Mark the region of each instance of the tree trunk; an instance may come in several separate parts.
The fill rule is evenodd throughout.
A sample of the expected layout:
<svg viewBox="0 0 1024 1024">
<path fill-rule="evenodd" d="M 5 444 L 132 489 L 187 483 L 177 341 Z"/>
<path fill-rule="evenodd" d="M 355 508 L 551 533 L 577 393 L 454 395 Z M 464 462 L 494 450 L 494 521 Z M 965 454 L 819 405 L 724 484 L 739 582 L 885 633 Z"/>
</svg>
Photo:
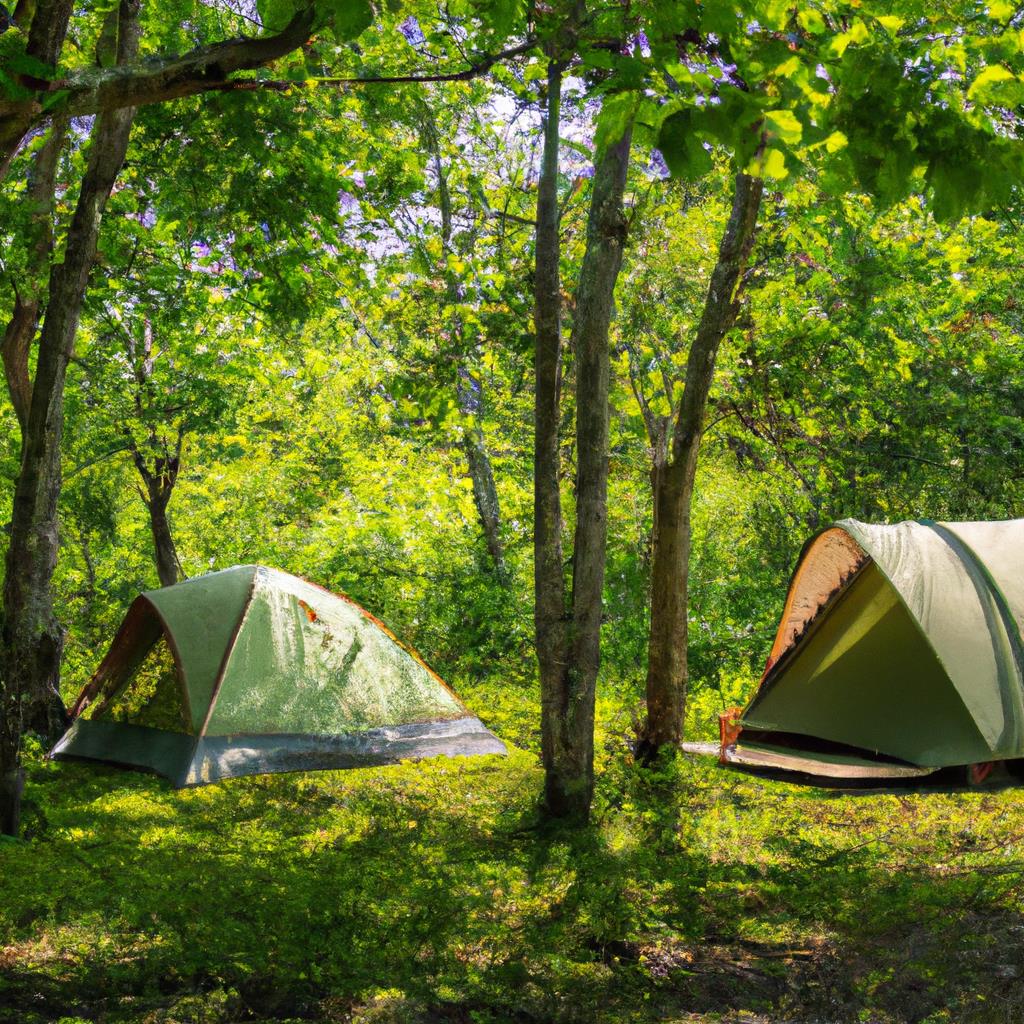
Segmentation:
<svg viewBox="0 0 1024 1024">
<path fill-rule="evenodd" d="M 593 794 L 593 740 L 596 682 L 600 661 L 600 637 L 607 529 L 609 335 L 614 293 L 627 229 L 623 201 L 632 132 L 597 155 L 588 223 L 587 242 L 576 293 L 576 315 L 572 336 L 577 363 L 577 444 L 576 519 L 570 611 L 566 607 L 560 538 L 559 455 L 560 316 L 558 219 L 555 189 L 558 158 L 557 110 L 561 73 L 556 64 L 549 65 L 548 112 L 537 216 L 537 395 L 535 471 L 536 632 L 542 691 L 542 738 L 545 773 L 545 811 L 552 817 L 584 822 L 588 818 Z"/>
<path fill-rule="evenodd" d="M 26 50 L 28 56 L 52 67 L 57 65 L 67 31 L 73 7 L 73 0 L 38 0 L 29 29 Z M 42 112 L 39 103 L 32 103 L 20 116 L 14 115 L 0 118 L 0 180 L 4 177 L 27 132 Z M 45 87 L 46 83 L 29 80 L 24 85 Z"/>
<path fill-rule="evenodd" d="M 543 151 L 537 198 L 535 257 L 535 370 L 534 525 L 535 638 L 541 693 L 542 758 L 545 770 L 545 808 L 556 816 L 570 812 L 564 799 L 568 778 L 563 761 L 567 658 L 566 593 L 562 559 L 560 481 L 561 298 L 558 193 L 560 110 L 562 69 L 557 61 L 551 60 L 547 72 L 547 96 L 543 127 Z"/>
<path fill-rule="evenodd" d="M 93 133 L 87 166 L 75 212 L 68 231 L 64 261 L 52 268 L 47 306 L 39 343 L 36 371 L 15 494 L 3 592 L 4 617 L 0 637 L 0 777 L 9 777 L 19 769 L 21 732 L 26 727 L 52 737 L 64 727 L 57 690 L 63 634 L 52 607 L 51 582 L 58 550 L 57 502 L 61 486 L 60 453 L 63 424 L 64 385 L 90 269 L 94 258 L 103 211 L 125 156 L 134 110 L 125 108 L 98 116 Z M 140 0 L 122 0 L 119 10 L 118 59 L 121 64 L 134 58 L 139 45 L 138 13 Z M 9 834 L 17 831 L 20 794 L 8 785 L 0 791 L 0 816 Z"/>
<path fill-rule="evenodd" d="M 499 579 L 504 580 L 507 575 L 500 525 L 500 506 L 491 461 L 479 423 L 475 422 L 465 430 L 462 441 L 473 486 L 474 501 L 491 561 Z"/>
<path fill-rule="evenodd" d="M 0 835 L 17 835 L 19 830 L 21 801 L 25 778 L 24 769 L 17 767 L 12 770 L 0 773 Z"/>
<path fill-rule="evenodd" d="M 154 558 L 161 586 L 172 586 L 184 577 L 171 533 L 167 511 L 179 473 L 185 433 L 184 425 L 179 426 L 173 449 L 151 425 L 145 448 L 153 454 L 152 468 L 128 424 L 123 427 L 128 449 L 145 488 L 139 487 L 138 491 L 148 513 L 154 545 Z M 144 397 L 148 389 L 154 366 L 152 325 L 147 318 L 143 323 L 141 344 L 137 343 L 132 331 L 125 332 L 127 357 L 132 364 L 136 385 L 134 400 L 136 415 L 141 424 L 146 421 Z"/>
<path fill-rule="evenodd" d="M 181 579 L 180 565 L 166 513 L 166 503 L 161 501 L 148 502 L 151 529 L 153 537 L 157 571 L 161 586 L 172 586 Z"/>
<path fill-rule="evenodd" d="M 717 354 L 722 339 L 733 326 L 738 310 L 742 278 L 752 247 L 763 188 L 762 180 L 742 173 L 736 176 L 732 208 L 712 274 L 700 324 L 688 356 L 684 390 L 673 433 L 671 459 L 656 467 L 654 478 L 655 524 L 647 685 L 647 717 L 637 750 L 641 760 L 651 760 L 663 746 L 681 742 L 688 677 L 687 646 L 688 573 L 691 542 L 690 510 L 700 444 Z"/>
<path fill-rule="evenodd" d="M 462 443 L 473 488 L 474 501 L 491 561 L 499 578 L 504 581 L 506 570 L 500 524 L 500 507 L 492 465 L 485 441 L 481 422 L 482 402 L 482 383 L 465 365 L 459 365 L 456 388 L 459 410 L 470 422 L 463 432 Z M 442 255 L 446 288 L 446 303 L 452 307 L 451 326 L 458 343 L 457 357 L 461 364 L 466 356 L 463 350 L 463 322 L 456 309 L 463 295 L 458 277 L 448 266 L 447 257 L 451 250 L 453 227 L 451 194 L 447 174 L 442 160 L 439 135 L 433 109 L 425 102 L 422 108 L 423 135 L 433 162 L 438 184 L 438 202 L 441 219 Z"/>
<path fill-rule="evenodd" d="M 28 193 L 32 205 L 31 228 L 35 236 L 29 251 L 29 269 L 20 291 L 16 291 L 12 315 L 6 327 L 0 349 L 8 391 L 19 425 L 23 442 L 27 425 L 32 389 L 29 366 L 31 349 L 38 327 L 45 294 L 43 283 L 48 273 L 53 246 L 53 211 L 57 166 L 67 133 L 68 123 L 64 120 L 55 120 L 46 141 L 37 154 L 29 174 Z"/>
</svg>

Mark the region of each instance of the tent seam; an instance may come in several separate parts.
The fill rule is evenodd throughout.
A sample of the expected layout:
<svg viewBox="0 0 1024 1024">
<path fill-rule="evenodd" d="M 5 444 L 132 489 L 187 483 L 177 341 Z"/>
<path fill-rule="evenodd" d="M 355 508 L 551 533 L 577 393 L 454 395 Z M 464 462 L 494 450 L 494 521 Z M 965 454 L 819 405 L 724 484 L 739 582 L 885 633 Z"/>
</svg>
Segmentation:
<svg viewBox="0 0 1024 1024">
<path fill-rule="evenodd" d="M 241 613 L 238 621 L 228 640 L 223 657 L 214 682 L 206 714 L 197 736 L 197 750 L 200 741 L 204 738 L 215 708 L 229 661 L 242 628 L 251 607 L 259 571 L 259 565 L 254 565 L 253 577 L 243 604 Z"/>
</svg>

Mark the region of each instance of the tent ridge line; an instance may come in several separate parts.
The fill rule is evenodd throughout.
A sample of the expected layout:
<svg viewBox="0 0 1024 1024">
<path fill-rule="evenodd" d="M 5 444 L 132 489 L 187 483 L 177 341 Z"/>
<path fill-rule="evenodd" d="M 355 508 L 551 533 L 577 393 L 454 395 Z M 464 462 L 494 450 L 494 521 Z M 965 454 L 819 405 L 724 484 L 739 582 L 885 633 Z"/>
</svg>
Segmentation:
<svg viewBox="0 0 1024 1024">
<path fill-rule="evenodd" d="M 999 617 L 1008 641 L 1013 659 L 1019 685 L 1024 689 L 1024 640 L 1015 617 L 1001 588 L 978 553 L 954 531 L 942 524 L 928 519 L 921 519 L 920 523 L 937 534 L 961 561 L 969 560 L 977 570 L 984 581 L 999 613 Z M 1022 723 L 1017 722 L 1019 730 Z"/>
<path fill-rule="evenodd" d="M 196 750 L 201 740 L 206 736 L 207 729 L 215 709 L 227 667 L 237 639 L 251 607 L 259 573 L 259 565 L 254 565 L 253 570 L 253 576 L 243 603 L 240 616 L 230 636 L 215 679 L 205 717 L 196 735 Z"/>
<path fill-rule="evenodd" d="M 893 591 L 940 668 L 951 682 L 953 689 L 982 741 L 992 750 L 992 745 L 983 734 L 971 709 L 952 676 L 946 662 L 941 656 L 931 636 L 918 615 L 909 604 L 903 592 L 883 565 L 874 559 L 861 539 L 857 537 L 853 531 L 844 526 L 840 528 L 847 531 L 864 550 L 868 552 Z M 917 519 L 904 522 L 928 527 L 932 520 Z M 869 526 L 853 519 L 844 521 L 859 526 Z M 947 545 L 956 553 L 946 540 Z"/>
</svg>

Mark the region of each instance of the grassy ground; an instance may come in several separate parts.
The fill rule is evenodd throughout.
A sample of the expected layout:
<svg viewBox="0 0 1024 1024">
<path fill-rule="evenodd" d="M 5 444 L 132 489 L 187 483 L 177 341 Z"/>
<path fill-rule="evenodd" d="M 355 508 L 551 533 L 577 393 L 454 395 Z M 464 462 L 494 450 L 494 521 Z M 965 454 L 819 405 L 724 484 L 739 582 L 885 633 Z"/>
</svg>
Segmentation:
<svg viewBox="0 0 1024 1024">
<path fill-rule="evenodd" d="M 533 814 L 540 776 L 534 751 L 535 695 L 515 691 L 496 701 L 478 693 L 475 706 L 493 708 L 504 737 L 520 745 L 508 759 L 438 760 L 383 769 L 250 778 L 178 793 L 154 777 L 91 766 L 34 762 L 30 773 L 27 841 L 0 843 L 0 1021 L 186 1022 L 277 1020 L 428 1022 L 864 1021 L 1007 1022 L 1024 1020 L 1024 792 L 843 795 L 752 778 L 684 759 L 642 779 L 630 765 L 615 726 L 601 737 L 601 777 L 594 825 L 577 833 L 539 829 Z"/>
</svg>

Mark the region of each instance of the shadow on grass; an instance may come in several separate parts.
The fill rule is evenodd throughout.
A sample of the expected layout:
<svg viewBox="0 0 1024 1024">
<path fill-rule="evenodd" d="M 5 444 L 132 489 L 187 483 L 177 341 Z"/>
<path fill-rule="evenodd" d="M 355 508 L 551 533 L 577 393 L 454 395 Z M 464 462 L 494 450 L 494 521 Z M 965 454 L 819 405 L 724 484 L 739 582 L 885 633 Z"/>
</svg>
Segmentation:
<svg viewBox="0 0 1024 1024">
<path fill-rule="evenodd" d="M 620 765 L 605 773 L 596 825 L 576 831 L 536 828 L 531 811 L 541 780 L 533 757 L 515 752 L 510 759 L 434 760 L 387 769 L 251 778 L 179 793 L 151 777 L 81 766 L 37 766 L 32 775 L 35 839 L 0 847 L 0 1020 L 194 1021 L 279 1020 L 605 1022 L 731 1019 L 997 1021 L 1024 1017 L 1024 922 L 1018 876 L 1005 856 L 1015 828 L 1024 836 L 1024 806 L 1017 796 L 945 797 L 948 807 L 894 794 L 854 800 L 677 766 L 651 780 Z"/>
</svg>

